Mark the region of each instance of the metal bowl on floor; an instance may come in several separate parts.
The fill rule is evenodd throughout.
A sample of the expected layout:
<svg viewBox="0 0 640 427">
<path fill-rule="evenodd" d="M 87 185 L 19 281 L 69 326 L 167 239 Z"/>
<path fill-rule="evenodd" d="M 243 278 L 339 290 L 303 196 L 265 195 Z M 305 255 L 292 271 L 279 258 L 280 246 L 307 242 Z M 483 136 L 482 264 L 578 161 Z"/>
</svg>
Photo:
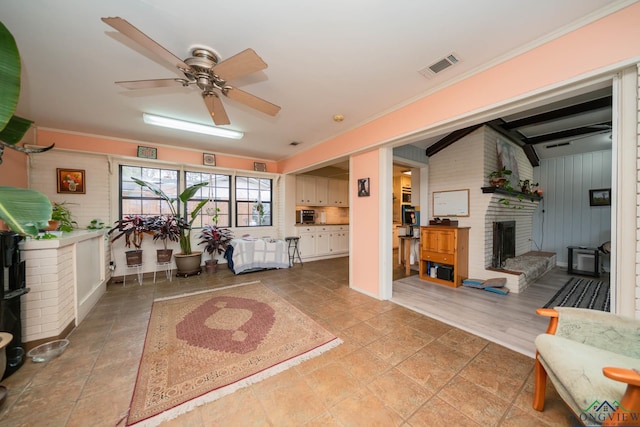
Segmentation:
<svg viewBox="0 0 640 427">
<path fill-rule="evenodd" d="M 26 355 L 31 358 L 33 362 L 46 362 L 58 356 L 64 352 L 70 341 L 66 339 L 62 339 L 49 342 L 36 347 L 31 350 Z"/>
</svg>

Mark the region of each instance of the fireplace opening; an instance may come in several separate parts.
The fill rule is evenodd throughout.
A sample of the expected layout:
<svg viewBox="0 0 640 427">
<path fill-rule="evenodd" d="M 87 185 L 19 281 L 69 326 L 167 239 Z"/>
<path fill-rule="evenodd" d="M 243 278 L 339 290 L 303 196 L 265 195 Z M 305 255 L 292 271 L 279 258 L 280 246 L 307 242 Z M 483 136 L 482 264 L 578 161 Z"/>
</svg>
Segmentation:
<svg viewBox="0 0 640 427">
<path fill-rule="evenodd" d="M 503 268 L 505 259 L 515 257 L 516 234 L 515 229 L 516 225 L 516 221 L 501 221 L 493 223 L 493 246 L 492 267 L 497 268 Z"/>
</svg>

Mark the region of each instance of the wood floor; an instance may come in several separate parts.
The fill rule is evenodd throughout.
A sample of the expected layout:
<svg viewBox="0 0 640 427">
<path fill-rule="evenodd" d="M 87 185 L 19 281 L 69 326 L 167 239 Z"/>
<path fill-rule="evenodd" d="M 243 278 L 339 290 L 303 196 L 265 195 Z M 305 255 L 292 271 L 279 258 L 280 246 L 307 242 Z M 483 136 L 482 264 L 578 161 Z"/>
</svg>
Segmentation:
<svg viewBox="0 0 640 427">
<path fill-rule="evenodd" d="M 394 271 L 394 280 L 392 301 L 396 303 L 484 338 L 531 357 L 535 355 L 534 338 L 545 331 L 548 323 L 547 319 L 542 318 L 535 313 L 536 308 L 542 307 L 570 278 L 565 269 L 555 267 L 522 292 L 517 294 L 511 293 L 505 296 L 482 290 L 463 287 L 453 288 L 421 280 L 414 270 L 409 277 L 403 277 L 404 269 L 399 274 Z M 608 280 L 608 277 L 601 277 L 600 280 Z"/>
</svg>

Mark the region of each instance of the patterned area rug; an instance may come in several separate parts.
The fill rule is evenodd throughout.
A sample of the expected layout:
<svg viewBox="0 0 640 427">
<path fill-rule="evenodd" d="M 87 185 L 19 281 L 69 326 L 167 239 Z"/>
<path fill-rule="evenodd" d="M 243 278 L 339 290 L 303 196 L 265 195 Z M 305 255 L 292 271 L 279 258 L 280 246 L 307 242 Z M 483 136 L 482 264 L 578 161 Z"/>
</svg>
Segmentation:
<svg viewBox="0 0 640 427">
<path fill-rule="evenodd" d="M 544 305 L 544 308 L 551 308 L 559 306 L 584 308 L 610 312 L 610 288 L 609 284 L 599 280 L 572 277 L 554 296 L 548 303 Z"/>
<path fill-rule="evenodd" d="M 245 284 L 168 299 L 154 301 L 143 352 L 128 418 L 127 425 L 156 425 L 165 420 L 172 419 L 200 405 L 212 401 L 277 373 L 339 345 L 343 342 L 259 282 Z"/>
</svg>

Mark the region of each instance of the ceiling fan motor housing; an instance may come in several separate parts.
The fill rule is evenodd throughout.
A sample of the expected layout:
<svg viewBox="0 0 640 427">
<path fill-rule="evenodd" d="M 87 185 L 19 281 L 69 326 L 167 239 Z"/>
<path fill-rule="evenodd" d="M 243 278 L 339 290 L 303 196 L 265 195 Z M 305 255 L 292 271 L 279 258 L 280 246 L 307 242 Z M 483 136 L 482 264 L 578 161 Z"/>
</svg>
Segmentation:
<svg viewBox="0 0 640 427">
<path fill-rule="evenodd" d="M 182 71 L 191 80 L 196 82 L 197 86 L 202 90 L 210 91 L 214 88 L 221 90 L 225 83 L 212 71 L 212 67 L 216 65 L 218 61 L 218 57 L 210 51 L 202 48 L 197 48 L 192 51 L 192 57 L 185 59 L 185 63 L 191 67 L 191 69 Z"/>
</svg>

